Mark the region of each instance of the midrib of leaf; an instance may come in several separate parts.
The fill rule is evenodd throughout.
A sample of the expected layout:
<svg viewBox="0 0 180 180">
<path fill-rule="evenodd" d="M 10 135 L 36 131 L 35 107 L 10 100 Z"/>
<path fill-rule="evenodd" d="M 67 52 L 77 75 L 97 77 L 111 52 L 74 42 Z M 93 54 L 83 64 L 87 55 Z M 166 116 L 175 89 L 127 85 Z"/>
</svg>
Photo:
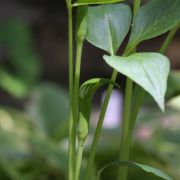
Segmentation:
<svg viewBox="0 0 180 180">
<path fill-rule="evenodd" d="M 95 1 L 91 3 L 92 2 L 88 2 L 89 5 L 93 5 L 94 4 L 99 5 L 100 4 L 104 4 L 117 3 L 122 1 L 119 0 L 114 0 L 114 1 L 100 2 L 95 2 Z M 76 3 L 74 3 L 73 6 L 78 6 L 87 5 L 87 2 L 80 2 L 82 3 L 78 2 Z M 123 1 L 125 0 L 121 0 Z"/>
<path fill-rule="evenodd" d="M 107 21 L 106 20 L 108 29 L 109 37 L 110 44 L 111 48 L 110 46 L 111 55 L 114 55 L 113 43 L 112 45 L 113 41 L 112 34 L 111 33 L 111 29 L 109 21 L 108 15 L 105 11 L 105 17 Z"/>
<path fill-rule="evenodd" d="M 156 88 L 156 85 L 154 83 L 151 78 L 148 72 L 147 71 L 143 63 L 141 67 L 142 67 L 142 69 L 144 72 L 148 80 L 150 82 L 151 85 L 153 90 L 154 89 L 156 91 L 156 94 L 158 92 Z M 159 93 L 158 94 L 159 94 Z M 159 96 L 159 95 L 158 96 Z"/>
</svg>

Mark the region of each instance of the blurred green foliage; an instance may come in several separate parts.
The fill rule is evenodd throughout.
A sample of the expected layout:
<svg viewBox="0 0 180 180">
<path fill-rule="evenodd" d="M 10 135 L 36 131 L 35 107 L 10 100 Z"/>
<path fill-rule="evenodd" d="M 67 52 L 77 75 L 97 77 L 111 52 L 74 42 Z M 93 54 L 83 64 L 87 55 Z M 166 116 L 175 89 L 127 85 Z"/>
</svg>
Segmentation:
<svg viewBox="0 0 180 180">
<path fill-rule="evenodd" d="M 0 170 L 4 175 L 3 179 L 58 179 L 62 178 L 66 176 L 67 169 L 67 148 L 66 141 L 60 141 L 66 136 L 68 124 L 67 118 L 68 110 L 68 97 L 66 91 L 56 85 L 46 83 L 38 86 L 32 93 L 30 97 L 30 102 L 28 103 L 25 111 L 21 112 L 18 110 L 1 107 L 0 112 L 0 148 Z M 10 168 L 8 167 L 10 162 Z"/>
<path fill-rule="evenodd" d="M 8 59 L 8 63 L 3 63 L 0 68 L 0 87 L 12 95 L 19 98 L 28 97 L 24 110 L 14 109 L 0 106 L 0 179 L 5 180 L 62 180 L 67 179 L 68 145 L 67 137 L 68 127 L 68 93 L 61 87 L 52 83 L 38 83 L 42 69 L 41 61 L 34 49 L 34 45 L 32 33 L 30 26 L 19 19 L 12 19 L 0 24 L 0 45 L 7 49 Z M 180 180 L 180 158 L 179 154 L 180 144 L 180 135 L 179 131 L 180 123 L 180 109 L 174 108 L 170 103 L 165 114 L 162 114 L 157 107 L 151 104 L 151 98 L 149 98 L 139 116 L 139 119 L 132 144 L 132 152 L 131 160 L 142 163 L 147 163 L 168 173 L 176 180 Z M 103 130 L 93 170 L 91 179 L 94 180 L 95 172 L 101 167 L 109 162 L 117 159 L 120 139 L 120 133 L 118 128 L 111 130 Z M 166 98 L 168 101 L 180 94 L 180 71 L 175 71 L 170 74 Z M 139 180 L 139 177 L 148 180 L 159 179 L 137 170 L 130 169 L 129 180 Z M 117 168 L 111 168 L 103 173 L 103 180 L 115 179 Z M 142 138 L 144 129 L 150 132 L 147 138 Z M 85 155 L 88 156 L 89 144 L 87 140 Z M 91 127 L 89 139 L 94 131 Z M 83 162 L 83 169 L 85 169 L 86 159 Z M 83 172 L 81 175 L 83 180 Z"/>
<path fill-rule="evenodd" d="M 16 19 L 12 18 L 13 19 L 6 20 L 3 24 L 1 21 L 0 28 L 0 45 L 5 48 L 6 48 L 8 56 L 7 58 L 9 65 L 7 68 L 7 63 L 1 65 L 0 72 L 0 86 L 13 95 L 17 97 L 22 97 L 28 94 L 29 89 L 33 87 L 39 79 L 41 72 L 41 62 L 39 57 L 35 51 L 34 47 L 35 45 L 33 40 L 34 40 L 30 26 L 28 23 L 26 23 L 20 19 Z"/>
</svg>

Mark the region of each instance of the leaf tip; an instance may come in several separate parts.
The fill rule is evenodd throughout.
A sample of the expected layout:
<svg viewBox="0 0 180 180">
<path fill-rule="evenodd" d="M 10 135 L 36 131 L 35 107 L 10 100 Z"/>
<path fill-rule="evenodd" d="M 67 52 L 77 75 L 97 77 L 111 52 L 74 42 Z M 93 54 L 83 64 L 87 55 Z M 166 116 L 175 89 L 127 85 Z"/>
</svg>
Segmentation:
<svg viewBox="0 0 180 180">
<path fill-rule="evenodd" d="M 156 99 L 157 103 L 160 108 L 162 112 L 165 112 L 165 105 L 164 98 L 163 97 L 159 97 L 161 98 Z"/>
<path fill-rule="evenodd" d="M 103 59 L 106 61 L 109 56 L 107 55 L 103 55 Z"/>
</svg>

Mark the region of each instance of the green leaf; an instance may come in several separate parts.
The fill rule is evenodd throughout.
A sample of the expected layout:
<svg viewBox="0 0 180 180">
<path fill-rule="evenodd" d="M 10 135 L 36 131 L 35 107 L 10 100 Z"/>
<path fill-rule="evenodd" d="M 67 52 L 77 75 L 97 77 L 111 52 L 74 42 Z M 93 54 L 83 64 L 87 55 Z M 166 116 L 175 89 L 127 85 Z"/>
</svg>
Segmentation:
<svg viewBox="0 0 180 180">
<path fill-rule="evenodd" d="M 68 157 L 67 151 L 63 150 L 62 146 L 59 144 L 55 143 L 47 138 L 46 139 L 42 139 L 37 137 L 33 137 L 32 135 L 31 140 L 32 146 L 35 154 L 40 158 L 41 158 L 45 159 L 44 166 L 46 162 L 48 165 L 56 168 L 63 172 L 65 175 L 67 171 L 67 167 Z"/>
<path fill-rule="evenodd" d="M 126 161 L 115 161 L 117 162 L 112 162 L 106 165 L 102 168 L 99 171 L 97 176 L 97 180 L 99 180 L 101 173 L 107 169 L 108 168 L 112 166 L 125 166 L 133 168 L 140 169 L 146 172 L 151 173 L 166 180 L 173 180 L 172 178 L 160 170 L 156 168 L 142 164 L 134 162 Z"/>
<path fill-rule="evenodd" d="M 158 104 L 160 108 L 164 111 L 164 98 L 167 87 L 167 80 L 170 69 L 170 65 L 169 61 L 167 57 L 158 53 L 136 53 L 127 57 L 109 56 L 104 56 L 105 61 L 112 67 L 116 69 L 119 72 L 128 77 L 145 89 L 148 93 L 152 95 L 152 96 Z"/>
<path fill-rule="evenodd" d="M 83 7 L 78 7 L 77 13 L 76 28 L 76 35 L 77 41 L 80 40 L 84 40 L 85 34 L 86 36 L 87 24 L 87 18 L 88 6 L 81 6 Z"/>
<path fill-rule="evenodd" d="M 1 88 L 2 88 L 13 96 L 17 98 L 22 98 L 26 96 L 28 94 L 29 90 L 25 82 L 20 79 L 16 76 L 15 75 L 11 75 L 5 68 L 1 68 L 0 71 L 0 84 Z"/>
<path fill-rule="evenodd" d="M 10 20 L 6 21 L 0 25 L 0 41 L 6 47 L 8 51 L 9 61 L 10 65 L 14 68 L 14 73 L 10 73 L 14 76 L 19 77 L 20 81 L 24 81 L 24 83 L 29 89 L 33 87 L 36 83 L 39 78 L 40 78 L 42 65 L 39 57 L 36 53 L 36 52 L 34 48 L 34 41 L 33 33 L 32 33 L 30 25 L 17 18 L 11 18 Z"/>
<path fill-rule="evenodd" d="M 68 95 L 66 91 L 62 88 L 52 83 L 44 83 L 40 85 L 39 85 L 32 95 L 32 99 L 30 103 L 29 103 L 27 107 L 27 111 L 34 124 L 37 129 L 37 132 L 43 136 L 52 138 L 54 140 L 58 140 L 58 142 L 60 138 L 64 138 L 67 134 L 68 124 L 67 118 L 68 120 Z"/>
<path fill-rule="evenodd" d="M 108 52 L 112 55 L 115 54 L 124 39 L 128 32 L 130 27 L 131 21 L 132 16 L 130 7 L 128 5 L 122 4 L 112 4 L 110 5 L 103 5 L 94 7 L 90 7 L 89 6 L 88 11 L 87 30 L 86 39 L 92 44 L 99 48 L 104 50 Z"/>
<path fill-rule="evenodd" d="M 84 82 L 80 88 L 80 95 L 79 99 L 80 105 L 80 113 L 81 117 L 83 117 L 88 122 L 89 122 L 91 110 L 92 100 L 94 94 L 97 90 L 99 88 L 103 86 L 104 85 L 109 84 L 116 85 L 119 89 L 119 85 L 118 84 L 111 81 L 107 79 L 97 78 L 93 78 L 95 79 L 91 79 L 85 82 Z"/>
<path fill-rule="evenodd" d="M 79 116 L 78 129 L 78 138 L 83 141 L 85 140 L 88 134 L 88 124 L 87 120 L 81 112 L 80 112 Z"/>
<path fill-rule="evenodd" d="M 120 2 L 125 0 L 77 0 L 76 3 L 75 2 L 73 6 L 87 5 L 96 4 L 110 4 Z"/>
<path fill-rule="evenodd" d="M 155 37 L 164 33 L 171 29 L 175 26 L 180 22 L 180 10 L 179 12 L 180 6 L 180 1 L 178 0 L 149 0 L 147 3 L 140 8 L 138 13 L 133 22 L 132 30 L 130 38 L 128 45 L 128 49 L 129 48 L 133 49 L 137 44 L 144 40 L 146 40 Z"/>
</svg>

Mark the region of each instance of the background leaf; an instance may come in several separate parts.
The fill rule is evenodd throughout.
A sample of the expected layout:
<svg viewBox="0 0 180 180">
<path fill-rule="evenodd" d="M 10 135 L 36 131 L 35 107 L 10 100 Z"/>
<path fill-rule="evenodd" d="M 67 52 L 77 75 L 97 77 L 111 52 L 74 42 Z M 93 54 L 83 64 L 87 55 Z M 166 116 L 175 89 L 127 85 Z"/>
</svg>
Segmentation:
<svg viewBox="0 0 180 180">
<path fill-rule="evenodd" d="M 58 140 L 66 136 L 68 127 L 68 120 L 67 122 L 68 114 L 68 95 L 66 91 L 57 85 L 56 85 L 52 83 L 43 83 L 34 91 L 31 97 L 32 99 L 30 103 L 29 103 L 27 107 L 27 111 L 33 121 L 34 125 L 37 129 L 37 133 L 44 135 L 45 137 L 49 137 L 55 140 Z"/>
<path fill-rule="evenodd" d="M 153 96 L 153 97 L 158 104 L 160 108 L 164 111 L 164 98 L 167 87 L 167 80 L 170 68 L 170 66 L 169 61 L 167 57 L 158 53 L 136 53 L 127 57 L 109 56 L 104 56 L 105 61 L 112 67 L 118 71 L 131 79 L 142 87 Z"/>
<path fill-rule="evenodd" d="M 7 68 L 1 68 L 0 71 L 0 84 L 1 88 L 2 88 L 15 97 L 21 98 L 26 96 L 29 91 L 29 88 L 28 88 L 26 83 L 19 78 L 15 76 L 11 75 L 11 73 L 8 73 L 10 72 L 5 69 Z"/>
<path fill-rule="evenodd" d="M 173 179 L 166 174 L 158 169 L 157 169 L 153 167 L 138 163 L 127 161 L 115 161 L 117 162 L 112 162 L 106 165 L 102 168 L 100 169 L 98 173 L 97 180 L 99 180 L 99 178 L 102 172 L 108 168 L 112 166 L 118 165 L 119 166 L 127 166 L 133 168 L 140 169 L 149 173 L 151 173 L 164 179 L 168 180 L 172 180 Z"/>
<path fill-rule="evenodd" d="M 124 0 L 77 0 L 75 4 L 74 5 L 76 6 L 83 5 L 98 4 L 108 4 L 115 3 L 123 1 Z"/>
<path fill-rule="evenodd" d="M 12 19 L 0 24 L 0 42 L 6 49 L 7 47 L 7 53 L 8 51 L 7 57 L 9 60 L 10 66 L 6 67 L 6 65 L 2 65 L 1 68 L 1 74 L 3 74 L 8 81 L 13 83 L 14 86 L 11 85 L 11 83 L 4 83 L 2 78 L 0 79 L 0 83 L 5 90 L 6 90 L 13 95 L 17 97 L 19 97 L 27 95 L 28 91 L 29 90 L 36 84 L 39 79 L 41 75 L 42 65 L 39 57 L 35 51 L 34 46 L 33 35 L 31 31 L 30 25 L 26 23 L 22 20 L 17 18 L 12 18 Z"/>
<path fill-rule="evenodd" d="M 138 13 L 133 22 L 132 31 L 130 38 L 130 40 L 128 46 L 132 48 L 136 46 L 139 42 L 155 37 L 164 33 L 171 29 L 175 26 L 180 22 L 180 10 L 179 12 L 180 6 L 180 1 L 178 0 L 149 0 L 147 3 L 140 8 Z"/>
<path fill-rule="evenodd" d="M 128 5 L 122 4 L 113 4 L 109 5 L 103 5 L 95 7 L 89 7 L 88 10 L 87 30 L 86 39 L 95 46 L 108 52 L 112 55 L 115 54 L 125 37 L 129 30 L 130 25 L 132 16 L 130 7 Z"/>
</svg>

